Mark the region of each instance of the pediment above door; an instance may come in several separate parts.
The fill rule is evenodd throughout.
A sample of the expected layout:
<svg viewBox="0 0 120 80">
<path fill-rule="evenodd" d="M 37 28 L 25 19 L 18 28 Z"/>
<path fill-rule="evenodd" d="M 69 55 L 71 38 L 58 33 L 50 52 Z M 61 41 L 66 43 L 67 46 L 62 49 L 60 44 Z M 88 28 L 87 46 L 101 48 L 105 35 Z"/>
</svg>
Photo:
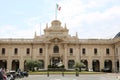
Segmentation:
<svg viewBox="0 0 120 80">
<path fill-rule="evenodd" d="M 59 38 L 56 37 L 49 40 L 51 42 L 62 42 L 63 40 Z"/>
</svg>

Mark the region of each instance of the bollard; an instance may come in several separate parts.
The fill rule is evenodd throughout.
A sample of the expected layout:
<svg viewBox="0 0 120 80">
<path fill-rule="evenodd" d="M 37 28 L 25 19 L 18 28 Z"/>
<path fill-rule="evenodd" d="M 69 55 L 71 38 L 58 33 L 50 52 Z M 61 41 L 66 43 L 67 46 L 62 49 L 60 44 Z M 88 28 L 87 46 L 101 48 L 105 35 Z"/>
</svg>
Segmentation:
<svg viewBox="0 0 120 80">
<path fill-rule="evenodd" d="M 62 71 L 62 75 L 64 78 L 64 71 Z"/>
<path fill-rule="evenodd" d="M 77 70 L 76 72 L 76 77 L 78 77 L 79 76 L 79 72 Z"/>
<path fill-rule="evenodd" d="M 49 77 L 49 71 L 47 71 L 47 77 Z"/>
</svg>

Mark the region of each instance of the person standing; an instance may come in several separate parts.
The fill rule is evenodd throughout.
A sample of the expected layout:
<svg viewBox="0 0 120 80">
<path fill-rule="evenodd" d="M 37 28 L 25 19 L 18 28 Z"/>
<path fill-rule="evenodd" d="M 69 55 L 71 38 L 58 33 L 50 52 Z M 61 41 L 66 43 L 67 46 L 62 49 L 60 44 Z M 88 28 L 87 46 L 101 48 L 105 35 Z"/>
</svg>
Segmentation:
<svg viewBox="0 0 120 80">
<path fill-rule="evenodd" d="M 3 77 L 2 68 L 0 68 L 0 80 L 3 80 Z"/>
<path fill-rule="evenodd" d="M 2 68 L 1 73 L 3 77 L 3 79 L 1 80 L 7 80 L 7 78 L 5 68 Z"/>
</svg>

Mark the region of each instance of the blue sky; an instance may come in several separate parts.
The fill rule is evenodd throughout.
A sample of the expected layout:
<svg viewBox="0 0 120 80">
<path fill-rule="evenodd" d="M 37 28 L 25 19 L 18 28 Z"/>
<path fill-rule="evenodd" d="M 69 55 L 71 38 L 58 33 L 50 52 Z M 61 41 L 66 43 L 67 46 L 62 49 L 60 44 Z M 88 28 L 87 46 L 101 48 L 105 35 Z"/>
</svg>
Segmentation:
<svg viewBox="0 0 120 80">
<path fill-rule="evenodd" d="M 51 21 L 55 19 L 55 13 L 56 3 L 57 3 L 61 6 L 61 10 L 58 13 L 58 21 L 59 19 L 62 23 L 62 25 L 63 27 L 66 22 L 67 27 L 69 30 L 69 34 L 73 36 L 76 34 L 77 31 L 79 38 L 85 39 L 96 38 L 98 39 L 103 38 L 113 38 L 119 31 L 120 33 L 120 0 L 1 0 L 0 3 L 0 38 L 33 38 L 34 36 L 35 30 L 37 33 L 37 35 L 40 35 L 40 25 L 41 27 L 41 34 L 44 34 L 43 30 L 48 22 L 48 26 L 51 26 Z"/>
</svg>

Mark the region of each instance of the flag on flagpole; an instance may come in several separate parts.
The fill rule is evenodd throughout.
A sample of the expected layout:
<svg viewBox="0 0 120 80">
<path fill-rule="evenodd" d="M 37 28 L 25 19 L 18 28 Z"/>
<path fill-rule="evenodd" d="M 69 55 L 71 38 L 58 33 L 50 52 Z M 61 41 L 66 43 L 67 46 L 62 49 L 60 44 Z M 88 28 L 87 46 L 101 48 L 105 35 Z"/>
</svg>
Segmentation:
<svg viewBox="0 0 120 80">
<path fill-rule="evenodd" d="M 55 18 L 57 21 L 57 12 L 61 10 L 61 6 L 58 5 L 60 4 L 56 4 L 55 14 Z"/>
<path fill-rule="evenodd" d="M 61 5 L 60 7 L 57 3 L 56 6 L 57 10 L 61 11 L 59 10 L 61 10 Z"/>
</svg>

